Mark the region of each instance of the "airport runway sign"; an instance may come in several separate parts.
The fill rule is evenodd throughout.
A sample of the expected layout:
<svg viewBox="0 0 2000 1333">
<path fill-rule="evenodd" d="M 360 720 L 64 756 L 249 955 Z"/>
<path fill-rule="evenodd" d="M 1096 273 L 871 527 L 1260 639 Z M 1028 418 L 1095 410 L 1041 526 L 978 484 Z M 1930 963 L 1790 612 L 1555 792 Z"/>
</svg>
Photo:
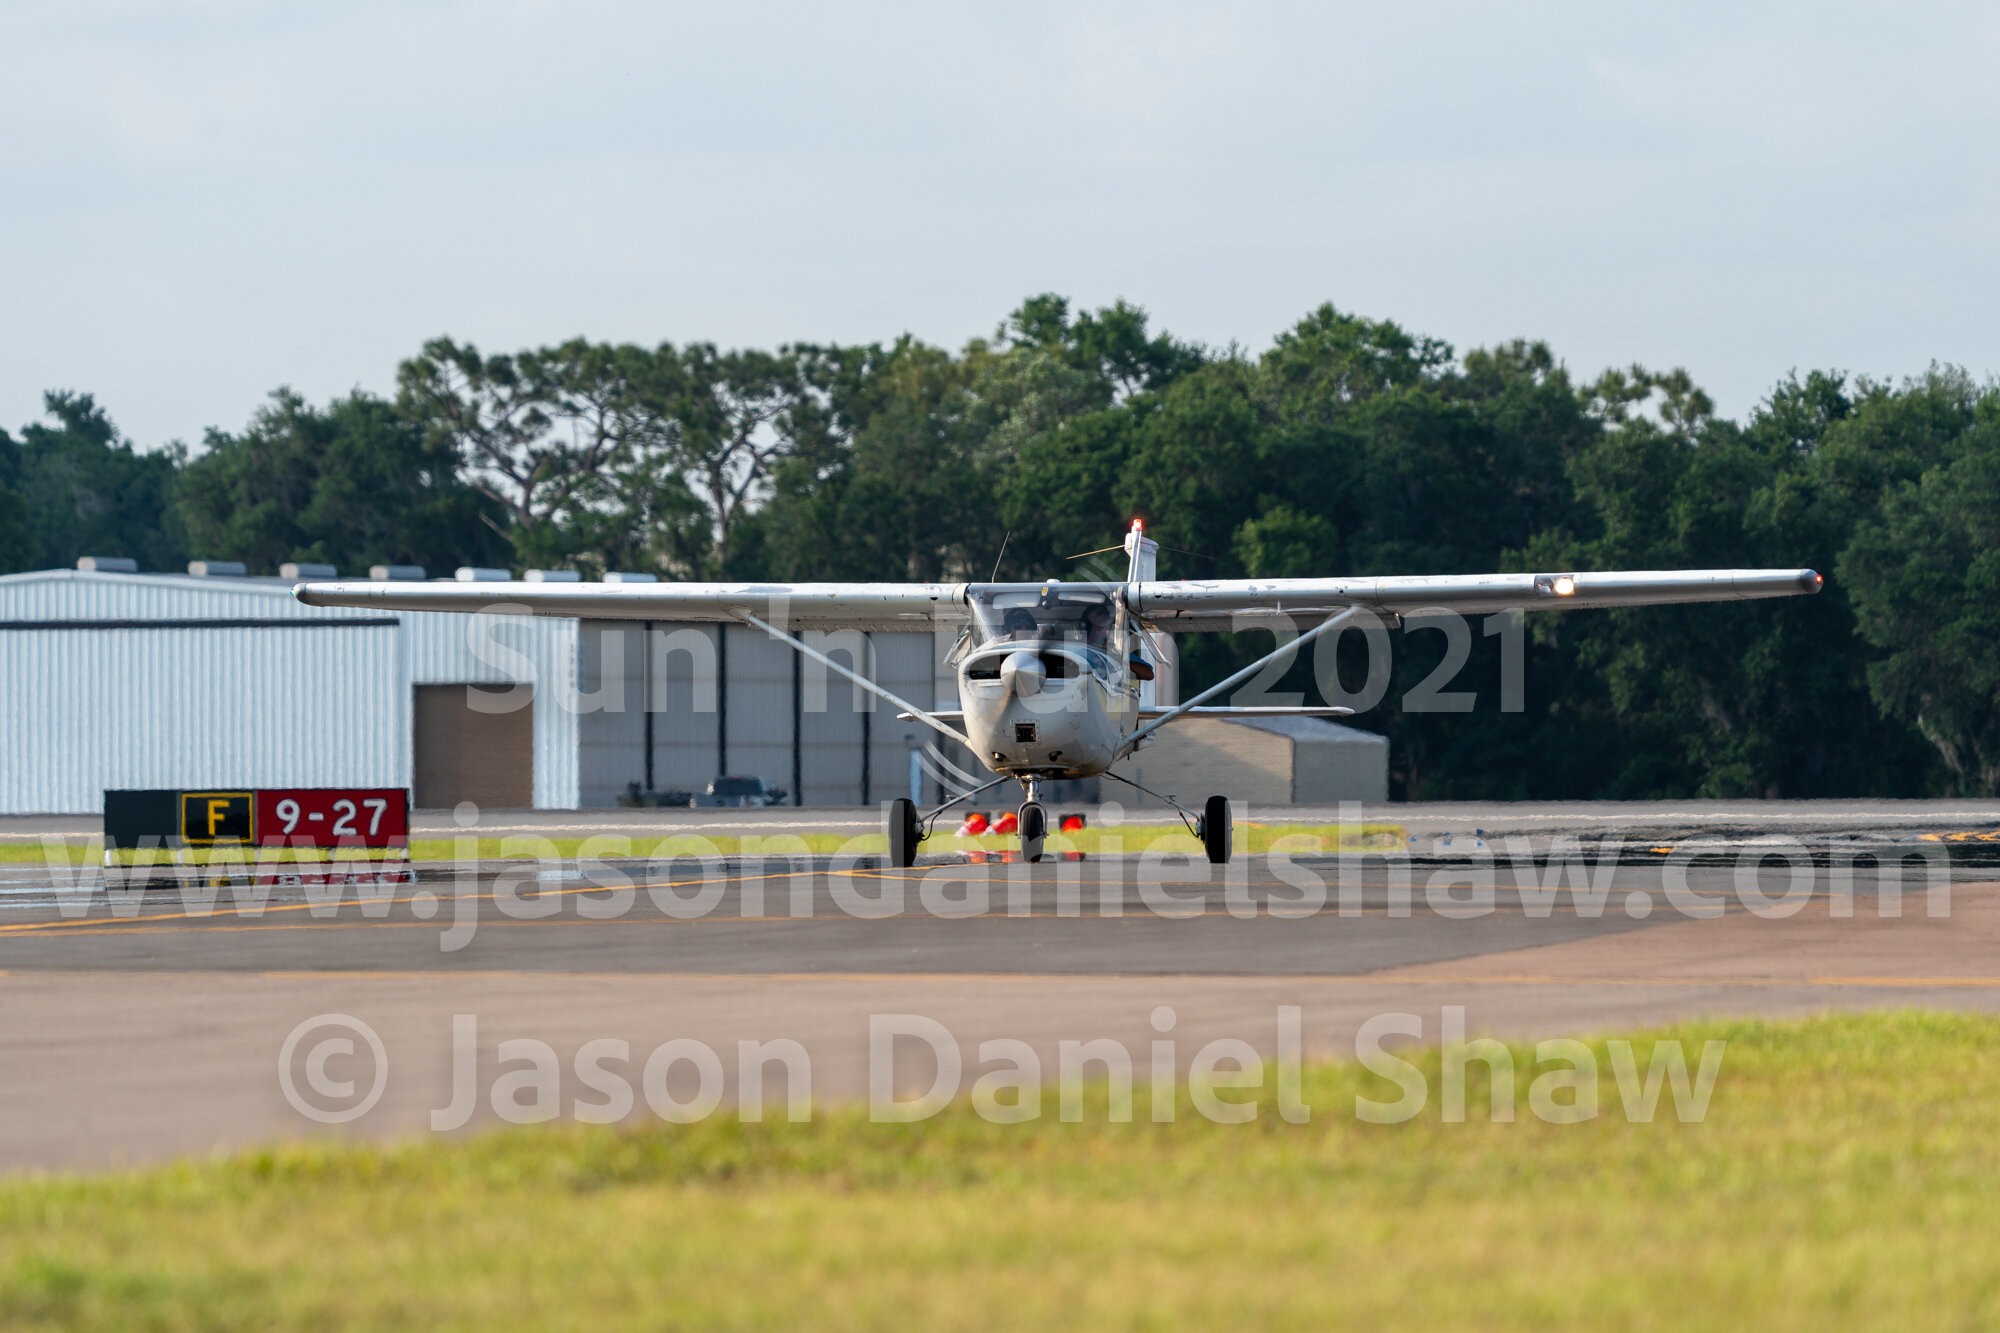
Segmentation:
<svg viewBox="0 0 2000 1333">
<path fill-rule="evenodd" d="M 406 847 L 409 828 L 409 796 L 404 788 L 319 788 L 105 791 L 104 796 L 105 848 L 255 846 L 316 850 Z"/>
</svg>

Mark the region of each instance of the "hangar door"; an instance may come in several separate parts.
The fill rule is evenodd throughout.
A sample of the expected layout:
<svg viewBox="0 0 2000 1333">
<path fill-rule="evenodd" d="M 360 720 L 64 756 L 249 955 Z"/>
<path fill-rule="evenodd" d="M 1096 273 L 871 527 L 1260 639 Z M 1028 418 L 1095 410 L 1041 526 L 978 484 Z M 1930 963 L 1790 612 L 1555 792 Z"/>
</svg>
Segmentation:
<svg viewBox="0 0 2000 1333">
<path fill-rule="evenodd" d="M 533 804 L 533 703 L 526 686 L 516 686 L 526 700 L 523 706 L 496 713 L 475 711 L 469 702 L 474 690 L 463 684 L 414 686 L 414 803 L 420 808 L 449 808 L 468 800 L 485 809 L 531 808 Z M 477 691 L 491 698 L 492 691 Z"/>
</svg>

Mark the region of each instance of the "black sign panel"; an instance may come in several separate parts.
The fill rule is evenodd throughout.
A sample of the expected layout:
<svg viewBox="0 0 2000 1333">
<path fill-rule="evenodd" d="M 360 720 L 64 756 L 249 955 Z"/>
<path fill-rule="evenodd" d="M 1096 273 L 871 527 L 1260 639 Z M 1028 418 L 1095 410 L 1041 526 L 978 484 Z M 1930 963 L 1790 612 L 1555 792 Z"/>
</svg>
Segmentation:
<svg viewBox="0 0 2000 1333">
<path fill-rule="evenodd" d="M 104 794 L 104 835 L 107 848 L 166 847 L 176 845 L 181 829 L 181 793 L 173 790 L 106 790 Z"/>
<path fill-rule="evenodd" d="M 181 798 L 181 838 L 188 846 L 211 846 L 217 843 L 250 843 L 253 839 L 253 793 L 246 791 L 233 792 L 185 792 Z"/>
</svg>

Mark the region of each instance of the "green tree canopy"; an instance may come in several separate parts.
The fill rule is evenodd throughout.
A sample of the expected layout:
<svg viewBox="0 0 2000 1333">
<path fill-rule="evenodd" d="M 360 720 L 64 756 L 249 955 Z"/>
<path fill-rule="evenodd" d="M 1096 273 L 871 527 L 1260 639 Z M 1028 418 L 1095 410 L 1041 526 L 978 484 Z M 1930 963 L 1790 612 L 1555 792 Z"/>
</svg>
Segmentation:
<svg viewBox="0 0 2000 1333">
<path fill-rule="evenodd" d="M 0 529 L 11 527 L 12 537 L 0 537 L 0 554 L 12 568 L 38 569 L 71 567 L 83 555 L 133 557 L 143 569 L 178 569 L 188 558 L 171 493 L 176 470 L 184 455 L 175 447 L 149 452 L 136 451 L 89 393 L 51 391 L 44 395 L 45 421 L 25 425 L 17 442 L 0 451 L 7 475 L 0 475 L 0 492 L 11 493 L 13 500 L 0 499 Z M 9 525 L 4 510 L 11 502 L 16 516 Z"/>
<path fill-rule="evenodd" d="M 1850 588 L 1861 636 L 1883 654 L 1866 665 L 1872 697 L 1889 716 L 1911 725 L 1936 748 L 1957 793 L 2000 796 L 2000 387 L 1975 388 L 1961 372 L 1934 372 L 1900 396 L 1877 388 L 1864 399 L 1852 432 L 1891 457 L 1866 471 L 1893 481 L 1879 506 L 1864 518 L 1838 562 L 1839 581 Z"/>
<path fill-rule="evenodd" d="M 331 564 L 348 574 L 359 574 L 373 564 L 417 564 L 442 574 L 461 564 L 505 564 L 512 546 L 500 521 L 505 512 L 459 477 L 455 454 L 393 404 L 358 391 L 317 409 L 288 389 L 279 389 L 240 432 L 209 431 L 204 451 L 180 470 L 174 497 L 191 549 L 206 557 L 242 560 L 256 573 L 274 574 L 285 561 Z"/>
</svg>

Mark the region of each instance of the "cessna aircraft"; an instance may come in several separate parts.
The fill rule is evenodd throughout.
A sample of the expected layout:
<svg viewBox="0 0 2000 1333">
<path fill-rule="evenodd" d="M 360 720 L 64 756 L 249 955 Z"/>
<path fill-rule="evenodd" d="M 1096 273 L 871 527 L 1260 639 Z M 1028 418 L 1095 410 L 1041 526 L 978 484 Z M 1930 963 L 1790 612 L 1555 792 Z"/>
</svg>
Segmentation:
<svg viewBox="0 0 2000 1333">
<path fill-rule="evenodd" d="M 1156 576 L 1157 546 L 1136 520 L 1123 541 L 1130 565 L 1126 582 L 983 583 L 627 584 L 322 582 L 298 584 L 293 595 L 306 605 L 459 612 L 492 609 L 564 617 L 682 622 L 739 622 L 761 630 L 972 751 L 997 777 L 926 812 L 904 797 L 889 803 L 886 814 L 891 864 L 907 868 L 941 812 L 1011 780 L 1023 791 L 1018 823 L 1023 859 L 1040 860 L 1048 826 L 1041 788 L 1050 780 L 1103 776 L 1143 790 L 1177 809 L 1217 864 L 1231 854 L 1230 802 L 1213 794 L 1198 812 L 1110 770 L 1179 717 L 1343 716 L 1345 707 L 1230 707 L 1209 702 L 1306 645 L 1370 615 L 1386 620 L 1435 609 L 1461 613 L 1612 607 L 1773 597 L 1819 592 L 1823 577 L 1810 569 L 1536 573 L 1422 577 L 1161 581 Z M 960 630 L 945 663 L 957 671 L 961 709 L 925 710 L 838 663 L 795 635 L 792 629 Z M 1179 702 L 1174 633 L 1241 629 L 1274 616 L 1306 628 L 1277 649 L 1185 702 Z"/>
</svg>

